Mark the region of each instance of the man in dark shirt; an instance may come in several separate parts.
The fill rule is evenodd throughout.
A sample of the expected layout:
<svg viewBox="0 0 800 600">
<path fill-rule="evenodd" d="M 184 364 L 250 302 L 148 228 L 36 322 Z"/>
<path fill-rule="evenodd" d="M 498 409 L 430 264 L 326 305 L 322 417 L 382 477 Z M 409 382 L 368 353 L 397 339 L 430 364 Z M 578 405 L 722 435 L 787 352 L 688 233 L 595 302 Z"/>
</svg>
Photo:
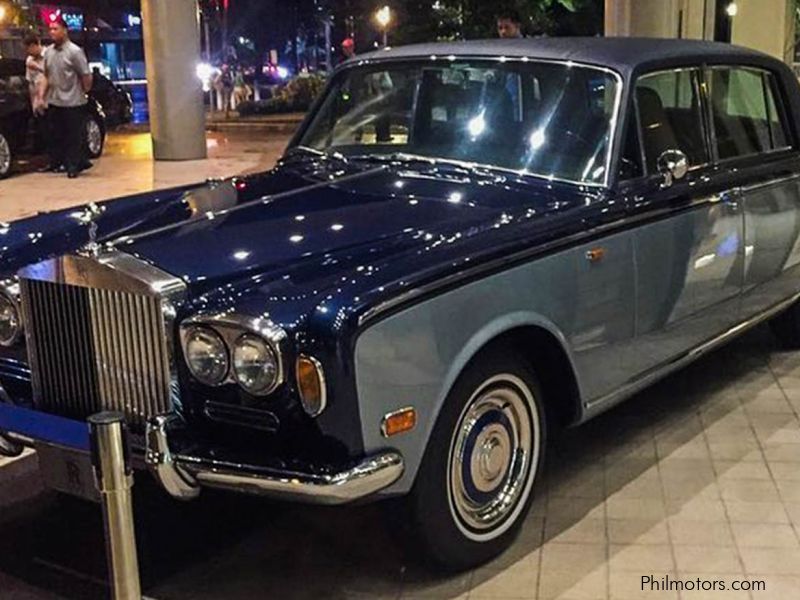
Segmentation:
<svg viewBox="0 0 800 600">
<path fill-rule="evenodd" d="M 496 19 L 497 23 L 497 27 L 498 37 L 505 39 L 523 38 L 522 27 L 522 20 L 518 11 L 514 10 L 508 10 L 498 14 Z"/>
</svg>

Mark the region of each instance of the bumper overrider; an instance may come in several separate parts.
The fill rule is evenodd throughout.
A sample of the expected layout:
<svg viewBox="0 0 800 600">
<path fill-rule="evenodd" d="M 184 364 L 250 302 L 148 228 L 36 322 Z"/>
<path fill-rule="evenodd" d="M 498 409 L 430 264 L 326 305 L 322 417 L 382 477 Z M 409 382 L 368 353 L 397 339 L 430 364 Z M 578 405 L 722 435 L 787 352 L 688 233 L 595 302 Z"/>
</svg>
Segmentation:
<svg viewBox="0 0 800 600">
<path fill-rule="evenodd" d="M 169 494 L 177 499 L 188 500 L 197 497 L 204 487 L 272 497 L 307 503 L 330 505 L 344 504 L 368 497 L 386 488 L 399 479 L 403 472 L 404 464 L 401 454 L 393 451 L 388 451 L 343 465 L 322 467 L 309 465 L 305 468 L 294 466 L 290 469 L 277 469 L 271 466 L 237 463 L 173 451 L 170 441 L 170 425 L 176 417 L 160 416 L 148 420 L 143 450 L 134 448 L 134 456 L 142 459 L 145 466 Z M 89 453 L 88 428 L 86 423 L 34 411 L 0 402 L 0 456 L 15 457 L 22 453 L 25 447 L 35 447 L 37 443 L 59 446 Z"/>
</svg>

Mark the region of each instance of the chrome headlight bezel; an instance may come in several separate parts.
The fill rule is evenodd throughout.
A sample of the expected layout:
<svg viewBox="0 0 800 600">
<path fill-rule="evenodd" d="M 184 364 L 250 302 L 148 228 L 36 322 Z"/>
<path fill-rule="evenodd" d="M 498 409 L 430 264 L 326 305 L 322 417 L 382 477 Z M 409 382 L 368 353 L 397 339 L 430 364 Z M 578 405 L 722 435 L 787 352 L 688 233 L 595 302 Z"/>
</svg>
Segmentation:
<svg viewBox="0 0 800 600">
<path fill-rule="evenodd" d="M 254 396 L 266 396 L 274 392 L 280 383 L 281 375 L 281 370 L 280 361 L 277 353 L 268 340 L 250 333 L 245 333 L 237 339 L 232 350 L 232 371 L 239 385 L 248 393 Z M 254 348 L 260 345 L 265 352 L 263 363 L 265 366 L 271 363 L 274 369 L 274 375 L 267 384 L 257 387 L 251 387 L 246 382 L 247 378 L 243 371 L 245 367 L 239 367 L 239 352 L 243 349 L 246 344 L 252 344 Z"/>
<path fill-rule="evenodd" d="M 196 380 L 205 385 L 213 387 L 222 384 L 229 376 L 231 368 L 231 363 L 230 352 L 222 336 L 212 328 L 201 325 L 194 325 L 186 328 L 182 336 L 182 343 L 185 362 L 190 373 Z M 206 336 L 216 344 L 218 344 L 218 354 L 222 356 L 224 360 L 224 367 L 218 376 L 214 377 L 206 377 L 200 374 L 191 358 L 190 346 L 195 335 Z"/>
<path fill-rule="evenodd" d="M 0 284 L 0 301 L 6 301 L 14 312 L 16 319 L 16 328 L 12 336 L 7 339 L 0 339 L 0 347 L 10 348 L 15 346 L 21 341 L 24 331 L 24 323 L 20 300 L 20 291 L 19 284 L 15 282 L 4 282 Z"/>
<path fill-rule="evenodd" d="M 285 358 L 284 345 L 287 337 L 285 331 L 267 319 L 248 317 L 234 313 L 225 313 L 220 315 L 200 314 L 185 320 L 180 327 L 180 337 L 185 356 L 187 335 L 194 327 L 206 327 L 215 332 L 224 342 L 228 352 L 229 364 L 227 376 L 221 381 L 208 387 L 218 387 L 228 385 L 236 385 L 246 393 L 255 397 L 264 397 L 273 394 L 285 381 Z M 234 354 L 239 340 L 249 336 L 258 339 L 266 345 L 275 357 L 276 365 L 276 376 L 273 384 L 263 390 L 251 391 L 241 382 L 236 372 L 234 361 Z"/>
</svg>

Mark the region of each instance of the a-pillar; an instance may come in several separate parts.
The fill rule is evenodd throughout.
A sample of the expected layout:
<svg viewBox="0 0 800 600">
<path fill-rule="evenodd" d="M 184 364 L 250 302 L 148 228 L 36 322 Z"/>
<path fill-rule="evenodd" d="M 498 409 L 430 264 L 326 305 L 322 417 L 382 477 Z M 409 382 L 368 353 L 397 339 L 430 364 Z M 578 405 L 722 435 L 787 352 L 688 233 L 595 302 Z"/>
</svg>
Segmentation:
<svg viewBox="0 0 800 600">
<path fill-rule="evenodd" d="M 196 74 L 196 66 L 201 56 L 200 15 L 197 0 L 141 0 L 145 56 L 151 135 L 153 140 L 153 152 L 155 160 L 186 160 L 201 159 L 207 157 L 205 134 L 205 112 L 203 102 L 202 84 Z"/>
</svg>

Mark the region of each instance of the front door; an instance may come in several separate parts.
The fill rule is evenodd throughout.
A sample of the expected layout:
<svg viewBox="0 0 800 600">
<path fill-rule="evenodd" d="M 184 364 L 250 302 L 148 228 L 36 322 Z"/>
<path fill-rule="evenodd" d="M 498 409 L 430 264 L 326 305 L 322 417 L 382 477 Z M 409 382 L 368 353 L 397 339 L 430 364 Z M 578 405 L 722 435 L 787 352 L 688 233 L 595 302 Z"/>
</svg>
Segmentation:
<svg viewBox="0 0 800 600">
<path fill-rule="evenodd" d="M 697 69 L 679 69 L 650 74 L 639 78 L 635 92 L 645 176 L 626 185 L 631 219 L 642 223 L 635 228 L 634 245 L 637 299 L 636 304 L 636 337 L 628 360 L 634 379 L 660 368 L 692 348 L 727 330 L 737 322 L 744 261 L 742 204 L 739 191 L 731 186 L 727 177 L 713 168 L 709 144 L 709 129 L 700 92 L 701 72 Z M 684 179 L 669 181 L 659 171 L 659 159 L 664 152 L 679 150 L 688 158 L 690 169 Z"/>
</svg>

